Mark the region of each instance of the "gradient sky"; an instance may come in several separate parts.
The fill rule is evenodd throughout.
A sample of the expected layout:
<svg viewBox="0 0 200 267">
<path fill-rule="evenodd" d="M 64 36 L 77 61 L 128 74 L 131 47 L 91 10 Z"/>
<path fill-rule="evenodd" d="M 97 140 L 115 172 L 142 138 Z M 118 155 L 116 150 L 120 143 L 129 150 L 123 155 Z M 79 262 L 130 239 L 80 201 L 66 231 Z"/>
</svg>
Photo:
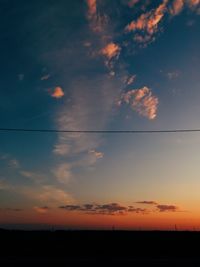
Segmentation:
<svg viewBox="0 0 200 267">
<path fill-rule="evenodd" d="M 194 0 L 65 0 L 19 1 L 0 0 L 0 56 L 1 60 L 0 99 L 0 127 L 7 128 L 77 130 L 154 130 L 199 128 L 200 103 L 200 0 Z M 175 224 L 182 229 L 200 228 L 200 133 L 124 134 L 84 134 L 0 132 L 0 225 L 13 227 L 17 225 L 25 226 L 48 225 L 70 228 L 111 228 L 113 224 L 119 229 L 174 229 Z"/>
</svg>

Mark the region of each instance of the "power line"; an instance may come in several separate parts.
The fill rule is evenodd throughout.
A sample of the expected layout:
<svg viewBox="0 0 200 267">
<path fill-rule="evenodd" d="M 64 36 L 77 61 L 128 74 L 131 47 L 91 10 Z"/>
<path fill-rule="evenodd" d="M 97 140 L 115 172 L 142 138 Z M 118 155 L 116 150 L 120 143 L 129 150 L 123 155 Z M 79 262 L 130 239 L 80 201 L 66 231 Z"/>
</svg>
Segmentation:
<svg viewBox="0 0 200 267">
<path fill-rule="evenodd" d="M 200 129 L 182 129 L 154 130 L 67 130 L 47 129 L 34 129 L 16 128 L 0 128 L 0 132 L 24 132 L 43 133 L 75 133 L 94 134 L 144 134 L 163 133 L 185 133 L 200 132 Z"/>
</svg>

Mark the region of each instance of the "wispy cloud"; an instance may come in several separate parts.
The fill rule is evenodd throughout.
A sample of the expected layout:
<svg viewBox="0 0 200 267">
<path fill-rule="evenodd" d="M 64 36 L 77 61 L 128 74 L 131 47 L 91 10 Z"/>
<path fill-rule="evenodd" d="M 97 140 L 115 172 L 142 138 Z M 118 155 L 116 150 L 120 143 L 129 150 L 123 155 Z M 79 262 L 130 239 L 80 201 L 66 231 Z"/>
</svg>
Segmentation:
<svg viewBox="0 0 200 267">
<path fill-rule="evenodd" d="M 55 98 L 59 99 L 63 97 L 65 95 L 63 89 L 62 88 L 58 86 L 57 88 L 56 86 L 51 94 L 52 97 Z"/>
<path fill-rule="evenodd" d="M 130 85 L 134 83 L 136 79 L 137 76 L 135 75 L 128 75 L 124 77 L 123 80 L 124 84 L 126 85 Z"/>
<path fill-rule="evenodd" d="M 200 0 L 185 0 L 189 7 L 193 9 L 200 7 Z"/>
<path fill-rule="evenodd" d="M 159 212 L 175 212 L 179 211 L 179 208 L 177 206 L 173 205 L 157 205 L 157 208 Z"/>
<path fill-rule="evenodd" d="M 174 0 L 172 3 L 171 7 L 169 9 L 170 14 L 174 16 L 180 13 L 182 10 L 184 6 L 184 2 L 186 1 L 182 0 Z"/>
<path fill-rule="evenodd" d="M 69 194 L 62 189 L 59 188 L 53 185 L 42 185 L 44 186 L 36 187 L 31 187 L 25 186 L 17 187 L 15 190 L 20 194 L 24 196 L 37 202 L 39 208 L 41 204 L 42 205 L 50 207 L 55 207 L 62 204 L 67 203 L 69 204 L 74 202 L 74 198 Z"/>
<path fill-rule="evenodd" d="M 180 75 L 180 71 L 176 70 L 177 71 L 168 72 L 167 75 L 168 79 L 171 80 L 178 78 Z"/>
<path fill-rule="evenodd" d="M 88 7 L 88 16 L 91 20 L 95 15 L 96 17 L 97 11 L 97 5 L 96 0 L 86 0 Z"/>
<path fill-rule="evenodd" d="M 135 203 L 139 204 L 150 205 L 158 205 L 158 203 L 154 201 L 139 201 Z"/>
<path fill-rule="evenodd" d="M 48 80 L 51 76 L 52 75 L 49 74 L 45 75 L 41 77 L 41 81 L 43 81 Z"/>
<path fill-rule="evenodd" d="M 104 215 L 124 215 L 130 213 L 136 213 L 145 214 L 146 210 L 144 209 L 139 208 L 135 208 L 132 206 L 128 206 L 128 207 L 121 205 L 118 203 L 109 203 L 107 204 L 93 204 L 75 205 L 68 205 L 58 207 L 67 211 L 76 211 L 83 212 L 89 214 L 94 214 L 99 215 L 97 214 Z"/>
<path fill-rule="evenodd" d="M 82 79 L 78 80 L 71 85 L 71 101 L 70 106 L 67 102 L 65 107 L 60 110 L 56 117 L 57 123 L 59 129 L 76 130 L 102 130 L 109 121 L 112 115 L 114 104 L 115 106 L 115 100 L 119 94 L 121 85 L 119 81 L 111 79 L 107 76 L 103 76 L 93 79 L 94 80 Z M 99 134 L 90 135 L 82 133 L 73 133 L 65 134 L 61 133 L 58 138 L 58 142 L 55 146 L 53 152 L 61 156 L 74 156 L 83 155 L 83 153 L 88 154 L 88 151 L 98 151 L 98 147 L 102 144 L 102 138 Z"/>
<path fill-rule="evenodd" d="M 158 30 L 158 26 L 162 19 L 163 19 L 164 15 L 167 10 L 167 6 L 168 0 L 163 0 L 163 1 L 157 8 L 150 11 L 141 15 L 138 19 L 134 20 L 129 24 L 125 27 L 126 32 L 136 32 L 137 34 L 135 40 L 141 42 L 148 42 L 152 39 L 154 35 Z"/>
<path fill-rule="evenodd" d="M 137 112 L 141 115 L 151 120 L 156 118 L 158 105 L 158 98 L 155 96 L 153 96 L 151 89 L 147 87 L 143 87 L 143 88 L 132 90 L 122 94 L 121 99 L 119 102 L 119 106 L 120 105 L 124 103 L 129 104 L 133 110 Z"/>
<path fill-rule="evenodd" d="M 95 0 L 86 0 L 86 1 L 88 8 L 87 16 L 90 23 L 90 26 L 92 30 L 93 31 L 99 33 L 97 32 L 102 32 L 106 26 L 108 22 L 108 17 L 104 14 L 100 14 L 97 9 L 97 1 Z"/>
<path fill-rule="evenodd" d="M 48 180 L 46 175 L 42 173 L 34 172 L 23 170 L 22 171 L 21 169 L 20 174 L 23 176 L 37 183 L 41 183 L 47 180 Z"/>
<path fill-rule="evenodd" d="M 128 3 L 127 3 L 130 8 L 132 8 L 140 1 L 138 0 L 129 0 Z"/>
<path fill-rule="evenodd" d="M 90 150 L 89 153 L 90 154 L 94 155 L 96 159 L 102 159 L 104 157 L 104 153 L 94 150 Z"/>
<path fill-rule="evenodd" d="M 59 165 L 53 170 L 53 172 L 58 181 L 63 184 L 68 184 L 71 178 L 72 178 L 71 165 L 68 163 L 63 163 Z"/>
<path fill-rule="evenodd" d="M 18 169 L 19 167 L 20 169 L 20 164 L 18 160 L 14 159 L 10 159 L 12 160 L 9 160 L 9 163 L 10 167 Z"/>
<path fill-rule="evenodd" d="M 48 212 L 49 211 L 49 207 L 46 206 L 42 207 L 38 207 L 36 206 L 32 208 L 38 213 L 44 214 Z"/>
</svg>

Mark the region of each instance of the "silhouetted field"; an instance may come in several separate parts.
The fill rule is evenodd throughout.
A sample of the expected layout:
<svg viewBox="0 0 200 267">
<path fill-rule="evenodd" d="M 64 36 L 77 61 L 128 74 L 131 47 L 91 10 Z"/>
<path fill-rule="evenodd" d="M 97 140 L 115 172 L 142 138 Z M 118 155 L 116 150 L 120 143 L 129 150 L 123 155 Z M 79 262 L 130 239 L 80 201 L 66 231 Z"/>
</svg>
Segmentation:
<svg viewBox="0 0 200 267">
<path fill-rule="evenodd" d="M 0 259 L 0 266 L 78 266 L 102 266 L 106 265 L 113 266 L 200 266 L 200 232 L 166 232 L 154 231 L 150 232 L 112 231 L 57 231 L 53 232 L 47 231 L 8 231 L 0 230 L 0 240 L 1 244 Z"/>
</svg>

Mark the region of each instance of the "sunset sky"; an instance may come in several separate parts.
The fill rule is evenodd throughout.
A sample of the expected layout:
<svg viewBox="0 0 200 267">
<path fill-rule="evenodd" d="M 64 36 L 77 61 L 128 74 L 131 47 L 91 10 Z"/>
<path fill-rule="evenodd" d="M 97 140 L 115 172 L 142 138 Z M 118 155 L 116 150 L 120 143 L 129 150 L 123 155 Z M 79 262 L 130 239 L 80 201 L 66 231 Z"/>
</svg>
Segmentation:
<svg viewBox="0 0 200 267">
<path fill-rule="evenodd" d="M 0 98 L 0 128 L 71 130 L 85 131 L 118 130 L 149 130 L 194 129 L 200 128 L 200 0 L 51 0 L 1 0 L 0 5 L 0 57 L 1 61 Z M 2 132 L 0 134 L 0 227 L 46 227 L 51 226 L 72 229 L 111 229 L 114 224 L 117 229 L 174 229 L 175 225 L 181 229 L 200 229 L 200 133 L 111 134 L 9 132 Z"/>
</svg>

